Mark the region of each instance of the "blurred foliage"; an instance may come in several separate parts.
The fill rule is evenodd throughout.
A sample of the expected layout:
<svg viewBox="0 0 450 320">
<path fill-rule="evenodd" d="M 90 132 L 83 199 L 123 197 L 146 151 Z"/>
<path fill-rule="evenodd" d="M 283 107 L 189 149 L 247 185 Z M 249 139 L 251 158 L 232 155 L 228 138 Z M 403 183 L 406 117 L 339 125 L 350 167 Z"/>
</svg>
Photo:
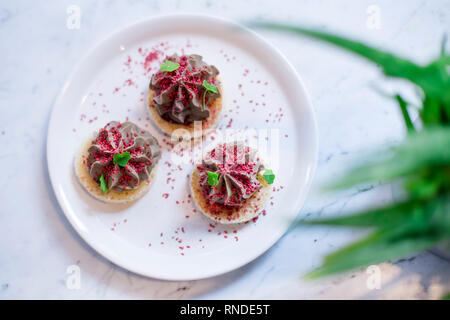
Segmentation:
<svg viewBox="0 0 450 320">
<path fill-rule="evenodd" d="M 392 97 L 399 105 L 408 133 L 407 138 L 402 143 L 374 155 L 363 165 L 354 168 L 327 189 L 332 190 L 342 190 L 366 183 L 381 182 L 399 183 L 403 186 L 405 193 L 403 199 L 382 207 L 370 209 L 333 218 L 302 221 L 298 225 L 323 225 L 368 228 L 372 231 L 368 236 L 325 257 L 322 266 L 309 273 L 307 277 L 314 278 L 394 259 L 400 259 L 422 251 L 450 238 L 450 55 L 445 53 L 445 38 L 439 57 L 425 65 L 420 65 L 382 50 L 377 49 L 360 42 L 347 39 L 333 34 L 290 25 L 267 23 L 257 23 L 254 27 L 283 31 L 314 38 L 334 45 L 363 57 L 376 64 L 386 76 L 407 80 L 414 86 L 421 102 L 419 109 L 421 130 L 411 120 L 408 110 L 412 105 L 398 93 Z"/>
</svg>

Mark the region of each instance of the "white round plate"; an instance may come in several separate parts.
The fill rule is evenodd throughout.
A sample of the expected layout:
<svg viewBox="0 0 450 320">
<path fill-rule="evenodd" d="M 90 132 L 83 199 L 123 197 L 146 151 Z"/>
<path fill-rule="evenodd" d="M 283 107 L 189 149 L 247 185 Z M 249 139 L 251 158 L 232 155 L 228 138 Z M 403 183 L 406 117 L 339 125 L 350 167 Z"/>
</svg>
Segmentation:
<svg viewBox="0 0 450 320">
<path fill-rule="evenodd" d="M 256 258 L 268 249 L 286 232 L 301 210 L 316 167 L 318 149 L 316 124 L 310 100 L 298 75 L 281 53 L 253 32 L 233 22 L 205 15 L 177 14 L 151 18 L 132 25 L 113 34 L 94 48 L 79 64 L 63 88 L 55 104 L 49 125 L 47 145 L 48 169 L 56 197 L 67 218 L 83 239 L 99 253 L 117 265 L 139 274 L 155 278 L 171 280 L 191 280 L 215 276 L 240 267 Z M 212 222 L 198 213 L 190 200 L 188 178 L 193 168 L 193 161 L 177 165 L 169 141 L 149 120 L 146 101 L 149 81 L 165 55 L 199 53 L 206 61 L 219 69 L 224 91 L 224 112 L 218 131 L 223 133 L 228 129 L 254 129 L 261 133 L 268 132 L 269 139 L 259 137 L 259 143 L 267 144 L 276 176 L 272 197 L 260 217 L 246 224 L 222 226 Z M 85 192 L 74 175 L 73 162 L 76 151 L 88 136 L 111 120 L 131 120 L 151 132 L 162 145 L 163 153 L 156 178 L 149 193 L 134 203 L 127 205 L 105 204 L 94 199 Z M 217 141 L 209 138 L 200 145 L 206 147 Z"/>
</svg>

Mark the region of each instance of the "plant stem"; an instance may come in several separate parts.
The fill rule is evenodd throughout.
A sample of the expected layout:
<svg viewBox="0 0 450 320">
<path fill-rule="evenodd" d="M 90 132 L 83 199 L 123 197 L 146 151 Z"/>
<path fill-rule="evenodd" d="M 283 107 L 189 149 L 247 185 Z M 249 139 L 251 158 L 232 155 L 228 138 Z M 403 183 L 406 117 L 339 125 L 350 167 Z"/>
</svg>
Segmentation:
<svg viewBox="0 0 450 320">
<path fill-rule="evenodd" d="M 203 96 L 202 110 L 206 109 L 205 108 L 205 100 L 206 94 L 208 90 L 205 90 Z"/>
</svg>

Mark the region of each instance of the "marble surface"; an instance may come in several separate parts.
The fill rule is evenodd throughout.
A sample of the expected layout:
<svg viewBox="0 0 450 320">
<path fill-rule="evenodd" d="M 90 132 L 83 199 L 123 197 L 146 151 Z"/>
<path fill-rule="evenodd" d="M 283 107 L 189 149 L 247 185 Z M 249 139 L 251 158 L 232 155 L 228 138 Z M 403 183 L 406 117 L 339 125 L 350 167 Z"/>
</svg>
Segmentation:
<svg viewBox="0 0 450 320">
<path fill-rule="evenodd" d="M 58 205 L 49 182 L 45 153 L 48 122 L 53 103 L 72 69 L 86 51 L 111 32 L 136 20 L 163 13 L 178 12 L 204 12 L 243 21 L 254 19 L 274 19 L 324 27 L 385 47 L 392 51 L 420 61 L 426 61 L 438 53 L 442 35 L 450 30 L 450 1 L 395 1 L 269 1 L 130 1 L 13 1 L 0 3 L 0 36 L 2 40 L 0 84 L 0 161 L 3 171 L 0 180 L 0 299 L 38 298 L 49 299 L 113 299 L 179 299 L 194 298 L 203 299 L 262 298 L 307 299 L 438 298 L 443 292 L 450 291 L 450 264 L 427 252 L 400 262 L 381 264 L 381 289 L 371 289 L 367 284 L 370 275 L 363 269 L 314 282 L 302 280 L 301 275 L 319 265 L 323 255 L 360 236 L 360 231 L 323 228 L 299 228 L 291 230 L 277 244 L 261 257 L 240 269 L 211 279 L 185 282 L 168 282 L 140 277 L 115 266 L 94 252 L 72 229 Z M 404 132 L 399 112 L 393 103 L 377 95 L 372 86 L 404 88 L 402 82 L 384 81 L 376 68 L 362 60 L 311 40 L 266 32 L 260 32 L 287 56 L 297 69 L 311 94 L 318 121 L 320 145 L 319 167 L 314 185 L 316 189 L 324 182 L 342 171 L 363 152 L 402 139 Z M 391 187 L 375 185 L 363 190 L 351 190 L 339 196 L 322 196 L 314 189 L 299 217 L 348 212 L 362 206 L 386 203 L 393 197 Z M 81 12 L 80 29 L 67 29 L 68 7 L 76 5 Z M 79 266 L 81 278 L 79 290 L 67 285 L 68 270 L 73 264 Z M 309 250 L 298 250 L 298 243 Z"/>
</svg>

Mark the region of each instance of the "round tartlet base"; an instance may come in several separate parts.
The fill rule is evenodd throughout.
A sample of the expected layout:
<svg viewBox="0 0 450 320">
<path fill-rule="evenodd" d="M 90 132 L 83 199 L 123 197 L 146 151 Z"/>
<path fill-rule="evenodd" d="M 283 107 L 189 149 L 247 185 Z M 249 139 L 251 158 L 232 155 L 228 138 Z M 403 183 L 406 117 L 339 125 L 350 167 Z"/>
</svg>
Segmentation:
<svg viewBox="0 0 450 320">
<path fill-rule="evenodd" d="M 157 164 L 153 167 L 148 180 L 141 181 L 137 189 L 120 191 L 111 190 L 106 194 L 102 191 L 100 187 L 89 174 L 86 164 L 86 160 L 88 156 L 88 150 L 92 143 L 92 139 L 87 139 L 85 143 L 83 143 L 76 155 L 74 163 L 75 167 L 75 173 L 80 183 L 89 194 L 96 199 L 106 203 L 126 203 L 138 200 L 146 194 L 150 189 L 152 183 L 155 179 L 157 168 Z"/>
<path fill-rule="evenodd" d="M 190 133 L 191 138 L 194 138 L 194 122 L 187 125 L 184 124 L 172 123 L 162 118 L 159 114 L 153 101 L 154 93 L 153 89 L 148 89 L 148 106 L 150 117 L 157 127 L 164 133 L 169 136 L 174 136 L 177 138 L 182 138 L 184 134 L 177 134 L 176 130 L 184 129 Z M 215 99 L 212 104 L 207 107 L 210 112 L 209 117 L 201 121 L 202 123 L 202 135 L 205 135 L 206 130 L 210 130 L 216 128 L 221 119 L 222 109 L 222 97 L 223 91 L 221 86 L 220 89 L 221 97 Z"/>
<path fill-rule="evenodd" d="M 200 176 L 196 164 L 190 180 L 190 187 L 193 200 L 195 204 L 201 213 L 210 219 L 223 224 L 233 224 L 246 222 L 258 216 L 266 204 L 272 192 L 272 186 L 260 181 L 264 185 L 261 189 L 244 202 L 244 203 L 241 207 L 237 207 L 217 213 L 211 212 L 209 203 L 202 193 L 202 190 L 199 182 Z"/>
</svg>

